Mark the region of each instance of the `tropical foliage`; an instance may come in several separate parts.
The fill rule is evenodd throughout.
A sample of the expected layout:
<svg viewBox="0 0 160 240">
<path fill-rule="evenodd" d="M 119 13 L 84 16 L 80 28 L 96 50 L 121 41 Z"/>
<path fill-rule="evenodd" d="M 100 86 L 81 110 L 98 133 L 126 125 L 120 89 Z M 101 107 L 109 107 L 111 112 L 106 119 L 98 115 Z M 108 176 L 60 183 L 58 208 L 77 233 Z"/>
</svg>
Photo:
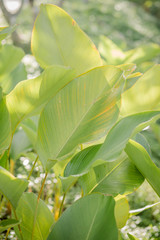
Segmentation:
<svg viewBox="0 0 160 240">
<path fill-rule="evenodd" d="M 147 52 L 145 46 L 128 52 L 124 52 L 104 37 L 100 46 L 100 53 L 90 39 L 80 28 L 70 15 L 56 5 L 41 5 L 40 12 L 35 22 L 32 34 L 32 53 L 43 70 L 38 77 L 26 80 L 26 71 L 21 60 L 24 55 L 22 50 L 11 45 L 0 45 L 0 52 L 0 152 L 0 184 L 1 200 L 7 199 L 12 210 L 11 219 L 0 221 L 0 231 L 9 233 L 10 229 L 14 228 L 18 239 L 39 239 L 72 240 L 122 239 L 121 232 L 131 214 L 126 196 L 136 190 L 146 179 L 160 197 L 160 169 L 152 162 L 150 148 L 144 134 L 139 133 L 146 127 L 150 125 L 154 126 L 160 115 L 160 65 L 149 66 L 143 74 L 134 71 L 137 63 L 140 71 L 139 64 L 152 59 L 160 50 L 159 45 L 150 45 Z M 53 171 L 58 181 L 56 187 L 58 192 L 63 195 L 62 203 L 57 204 L 57 195 L 54 196 L 54 207 L 53 212 L 49 209 L 45 200 L 45 182 L 51 171 Z M 33 164 L 26 180 L 14 175 L 13 166 L 18 160 L 20 156 L 27 157 Z M 31 192 L 30 179 L 38 161 L 41 163 L 44 172 L 42 184 L 37 194 Z M 76 183 L 82 190 L 80 198 L 64 211 L 64 203 L 67 193 Z M 5 27 L 0 33 L 1 40 L 14 29 Z M 129 239 L 136 239 L 135 237 L 128 233 Z M 137 52 L 143 52 L 142 56 L 137 57 Z M 114 57 L 113 50 L 120 53 Z"/>
</svg>

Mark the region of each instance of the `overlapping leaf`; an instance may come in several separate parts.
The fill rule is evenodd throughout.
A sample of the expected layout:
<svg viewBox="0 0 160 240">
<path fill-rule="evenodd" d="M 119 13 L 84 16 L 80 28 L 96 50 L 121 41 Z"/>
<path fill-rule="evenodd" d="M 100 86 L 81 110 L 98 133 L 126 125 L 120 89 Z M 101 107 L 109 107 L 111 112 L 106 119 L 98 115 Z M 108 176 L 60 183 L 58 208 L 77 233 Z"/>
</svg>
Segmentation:
<svg viewBox="0 0 160 240">
<path fill-rule="evenodd" d="M 135 113 L 153 110 L 160 110 L 160 83 L 159 79 L 160 73 L 160 65 L 157 65 L 145 72 L 143 76 L 139 78 L 139 80 L 129 89 L 122 94 L 121 116 L 125 116 L 130 115 Z"/>
<path fill-rule="evenodd" d="M 160 187 L 159 189 L 160 183 L 160 170 L 152 161 L 149 155 L 145 149 L 139 144 L 136 142 L 130 139 L 125 149 L 126 152 L 129 157 L 133 162 L 137 168 L 141 173 L 147 180 L 158 195 L 159 197 L 160 195 Z"/>
<path fill-rule="evenodd" d="M 53 67 L 46 69 L 41 75 L 36 78 L 27 80 L 21 82 L 15 87 L 11 93 L 7 95 L 6 100 L 7 105 L 9 112 L 11 116 L 12 128 L 14 130 L 18 123 L 24 119 L 26 117 L 35 113 L 39 113 L 42 108 L 47 102 L 52 97 L 62 88 L 72 80 L 75 76 L 74 71 L 69 68 L 66 68 L 57 66 L 53 66 Z"/>
<path fill-rule="evenodd" d="M 109 161 L 112 161 L 116 159 L 121 153 L 125 147 L 129 139 L 132 135 L 135 130 L 138 129 L 138 131 L 142 130 L 144 127 L 143 123 L 148 124 L 150 124 L 146 122 L 148 122 L 152 119 L 160 114 L 160 112 L 159 111 L 155 111 L 151 112 L 147 111 L 149 112 L 145 112 L 136 114 L 123 118 L 117 123 L 114 126 L 110 131 L 107 136 L 102 146 L 94 157 L 93 162 L 98 159 Z"/>
<path fill-rule="evenodd" d="M 83 189 L 85 194 L 87 194 L 93 192 L 100 192 L 104 194 L 111 194 L 115 196 L 119 194 L 128 194 L 132 192 L 142 184 L 144 180 L 144 178 L 131 161 L 130 161 L 125 155 L 120 157 L 117 161 L 112 162 L 108 162 L 95 167 L 92 169 L 86 174 L 79 179 L 81 185 Z"/>
<path fill-rule="evenodd" d="M 90 69 L 97 66 L 101 66 L 102 62 L 99 53 L 94 45 L 88 37 L 79 27 L 75 21 L 65 11 L 54 5 L 45 4 L 47 5 L 41 5 L 40 12 L 35 22 L 35 23 L 32 35 L 32 51 L 36 59 L 43 68 L 56 64 L 65 66 L 69 66 L 76 69 L 77 76 L 78 75 L 85 72 Z"/>
<path fill-rule="evenodd" d="M 71 207 L 67 209 L 56 223 L 53 228 L 47 240 L 75 240 L 98 240 L 96 239 L 107 240 L 118 239 L 118 233 L 115 220 L 114 213 L 114 207 L 115 203 L 112 197 L 104 196 L 100 194 L 91 194 L 75 202 Z"/>
<path fill-rule="evenodd" d="M 5 196 L 10 202 L 14 208 L 16 208 L 19 200 L 23 192 L 24 192 L 28 185 L 28 181 L 24 179 L 19 179 L 15 177 L 9 172 L 3 168 L 1 166 L 0 169 L 0 189 L 1 193 L 5 195 Z"/>
<path fill-rule="evenodd" d="M 48 208 L 46 204 L 40 199 L 40 200 L 37 207 L 37 197 L 35 194 L 31 193 L 24 193 L 21 198 L 19 202 L 18 206 L 16 210 L 18 219 L 21 219 L 21 224 L 20 224 L 22 232 L 23 240 L 35 239 L 40 240 L 46 240 L 49 233 L 50 227 L 52 226 L 53 222 L 53 216 L 51 212 Z M 19 237 L 19 233 L 17 228 L 16 232 Z M 33 225 L 34 227 L 34 232 L 33 229 Z M 36 213 L 36 217 L 35 219 L 35 215 Z"/>
<path fill-rule="evenodd" d="M 6 106 L 5 100 L 4 98 L 0 98 L 0 153 L 2 153 L 2 151 L 8 148 L 11 140 L 11 126 L 9 113 Z"/>
<path fill-rule="evenodd" d="M 119 110 L 116 104 L 117 100 L 119 100 L 124 83 L 121 70 L 112 66 L 106 66 L 104 67 L 96 68 L 82 75 L 81 75 L 60 91 L 45 107 L 40 117 L 39 123 L 38 134 L 37 150 L 44 167 L 47 167 L 47 160 L 49 159 L 54 160 L 62 157 L 72 151 L 78 144 L 96 139 L 104 135 L 117 119 Z"/>
</svg>

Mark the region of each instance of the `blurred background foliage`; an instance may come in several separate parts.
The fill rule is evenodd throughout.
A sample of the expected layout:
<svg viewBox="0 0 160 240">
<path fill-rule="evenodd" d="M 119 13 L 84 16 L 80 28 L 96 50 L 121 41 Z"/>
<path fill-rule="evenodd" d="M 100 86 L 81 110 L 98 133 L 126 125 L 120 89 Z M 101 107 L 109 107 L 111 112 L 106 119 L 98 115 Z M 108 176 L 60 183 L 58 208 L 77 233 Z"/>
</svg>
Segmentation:
<svg viewBox="0 0 160 240">
<path fill-rule="evenodd" d="M 160 44 L 160 0 L 88 0 L 24 0 L 23 6 L 20 12 L 15 16 L 3 15 L 2 8 L 0 12 L 0 27 L 8 25 L 18 24 L 14 33 L 4 41 L 22 47 L 27 55 L 23 59 L 24 65 L 25 63 L 28 79 L 38 75 L 41 70 L 31 53 L 30 45 L 31 31 L 33 26 L 34 20 L 38 13 L 40 4 L 43 3 L 50 3 L 59 5 L 71 15 L 77 21 L 80 26 L 90 37 L 96 45 L 100 49 L 104 43 L 105 35 L 109 41 L 109 48 L 113 43 L 113 48 L 118 47 L 122 54 L 131 49 L 143 46 L 147 44 Z M 128 239 L 127 234 L 128 232 L 141 239 L 160 239 L 160 205 L 156 206 L 130 218 L 127 224 L 122 230 L 124 239 Z M 15 170 L 15 174 L 19 177 L 27 177 L 32 167 L 32 163 L 35 156 L 27 142 L 27 136 L 21 127 L 21 133 L 25 139 L 24 144 L 17 150 L 18 152 L 11 151 L 12 155 L 17 158 L 16 164 L 11 165 L 11 172 Z M 48 205 L 52 210 L 56 211 L 62 199 L 62 194 L 56 186 L 61 184 L 55 169 L 48 175 L 42 198 L 45 199 Z M 136 209 L 144 207 L 145 205 L 152 204 L 160 200 L 146 181 L 137 191 L 128 196 L 129 203 L 131 209 Z M 143 136 L 146 138 L 150 145 L 152 158 L 158 167 L 160 167 L 160 121 L 158 121 L 142 131 Z M 29 186 L 29 191 L 37 192 L 40 187 L 41 181 L 43 177 L 43 170 L 41 164 L 37 161 Z M 67 195 L 65 202 L 65 207 L 68 207 L 70 204 L 81 196 L 81 188 L 76 184 Z M 138 65 L 138 70 L 142 72 L 151 66 L 156 63 L 160 63 L 160 55 L 157 45 L 153 45 L 155 50 L 153 56 L 149 55 L 153 59 L 151 63 L 146 63 L 142 66 Z M 104 60 L 109 64 L 120 64 L 124 63 L 114 58 L 108 57 L 109 53 L 106 49 L 106 56 L 100 51 Z M 5 200 L 0 204 L 1 213 L 0 218 L 4 218 L 9 214 L 6 210 Z M 24 149 L 26 146 L 26 155 L 21 156 L 21 147 Z M 11 230 L 9 238 L 14 239 L 14 232 Z M 17 135 L 18 144 L 20 142 Z M 1 235 L 0 239 L 4 239 Z M 148 59 L 143 60 L 148 62 Z"/>
</svg>

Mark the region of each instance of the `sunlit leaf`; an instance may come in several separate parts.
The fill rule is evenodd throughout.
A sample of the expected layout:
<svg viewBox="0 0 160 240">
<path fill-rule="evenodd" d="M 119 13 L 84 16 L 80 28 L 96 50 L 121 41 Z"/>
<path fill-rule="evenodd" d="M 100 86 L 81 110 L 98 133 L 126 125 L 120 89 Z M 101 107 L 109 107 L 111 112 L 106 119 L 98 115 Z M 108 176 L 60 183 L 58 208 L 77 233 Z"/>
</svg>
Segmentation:
<svg viewBox="0 0 160 240">
<path fill-rule="evenodd" d="M 92 160 L 94 161 L 98 159 L 109 161 L 112 161 L 116 159 L 121 153 L 125 147 L 129 139 L 132 135 L 134 131 L 138 128 L 138 131 L 143 130 L 144 126 L 140 124 L 146 123 L 152 119 L 160 114 L 160 112 L 157 111 L 153 112 L 155 111 L 152 112 L 145 112 L 137 114 L 132 115 L 121 119 L 118 123 L 115 124 L 108 134 L 102 146 L 95 156 L 96 157 Z"/>
<path fill-rule="evenodd" d="M 24 51 L 20 48 L 16 47 L 12 45 L 2 45 L 2 47 L 0 49 L 0 75 L 6 74 L 7 73 L 13 71 L 15 67 L 19 64 L 20 60 L 24 57 Z"/>
<path fill-rule="evenodd" d="M 59 159 L 70 152 L 79 144 L 96 139 L 103 136 L 111 127 L 117 119 L 119 111 L 116 103 L 120 97 L 124 82 L 121 70 L 112 66 L 107 66 L 100 68 L 96 68 L 80 76 L 74 80 L 59 92 L 45 107 L 40 117 L 38 131 L 38 135 L 37 150 L 44 167 L 47 167 L 47 163 L 48 159 L 52 160 Z"/>
<path fill-rule="evenodd" d="M 160 183 L 160 170 L 152 161 L 149 155 L 145 149 L 139 144 L 136 142 L 132 140 L 129 140 L 128 144 L 126 146 L 125 150 L 130 159 L 131 159 L 137 168 L 141 173 L 147 180 L 152 187 L 158 195 L 159 197 L 160 195 L 160 187 L 159 189 Z"/>
<path fill-rule="evenodd" d="M 28 181 L 24 179 L 19 179 L 15 177 L 9 172 L 3 168 L 1 166 L 0 169 L 0 190 L 3 195 L 8 199 L 14 208 L 16 208 L 19 200 L 23 192 L 24 192 L 28 185 Z"/>
<path fill-rule="evenodd" d="M 2 41 L 4 39 L 16 29 L 16 25 L 12 26 L 6 27 L 0 27 L 0 41 Z"/>
<path fill-rule="evenodd" d="M 130 115 L 135 113 L 153 110 L 160 110 L 160 83 L 159 79 L 160 73 L 160 65 L 157 65 L 145 72 L 133 86 L 122 94 L 122 98 L 121 113 L 122 116 Z"/>
<path fill-rule="evenodd" d="M 35 239 L 40 240 L 46 240 L 49 233 L 50 227 L 52 226 L 53 222 L 53 216 L 51 212 L 45 203 L 40 199 L 38 204 L 37 201 L 37 196 L 33 193 L 24 193 L 20 199 L 18 206 L 16 210 L 17 215 L 18 219 L 21 219 L 21 224 L 20 224 L 22 232 L 23 240 Z M 35 224 L 34 228 L 33 237 L 32 234 L 34 222 L 34 218 L 35 220 Z M 17 229 L 16 232 L 19 237 L 19 233 Z M 35 219 L 35 215 L 36 213 L 36 217 Z"/>
<path fill-rule="evenodd" d="M 77 201 L 63 213 L 59 220 L 57 221 L 47 239 L 48 240 L 76 240 L 74 239 L 81 240 L 95 240 L 99 239 L 104 240 L 109 240 L 118 239 L 118 233 L 115 220 L 114 213 L 114 207 L 115 203 L 112 197 L 104 196 L 100 194 L 91 194 Z"/>
<path fill-rule="evenodd" d="M 115 199 L 116 202 L 115 207 L 115 217 L 117 225 L 117 226 L 119 229 L 125 226 L 127 221 L 129 217 L 129 204 L 127 198 L 123 195 L 118 195 Z"/>
<path fill-rule="evenodd" d="M 5 99 L 2 98 L 0 101 L 0 153 L 2 153 L 2 151 L 8 148 L 11 140 L 11 126 L 9 113 L 6 106 Z"/>
<path fill-rule="evenodd" d="M 13 71 L 8 73 L 7 71 L 4 75 L 0 76 L 0 84 L 3 89 L 3 91 L 6 95 L 7 94 L 21 81 L 26 79 L 27 77 L 27 75 L 24 64 L 20 63 Z"/>
<path fill-rule="evenodd" d="M 43 68 L 54 65 L 54 64 L 58 65 L 69 66 L 75 69 L 77 74 L 80 74 L 94 67 L 103 65 L 98 51 L 95 46 L 83 31 L 79 27 L 75 21 L 65 11 L 54 5 L 47 4 L 45 5 L 41 5 L 40 12 L 35 22 L 32 35 L 32 51 L 36 59 Z"/>
<path fill-rule="evenodd" d="M 114 196 L 118 195 L 119 194 L 128 194 L 132 192 L 142 184 L 144 180 L 144 178 L 132 162 L 128 159 L 126 155 L 124 154 L 125 155 L 118 157 L 120 158 L 113 162 L 108 162 L 95 167 L 92 169 L 86 174 L 82 176 L 79 180 L 82 187 L 84 191 L 84 195 L 92 192 L 100 192 L 104 194 L 110 194 Z"/>
<path fill-rule="evenodd" d="M 12 129 L 14 130 L 18 123 L 28 116 L 37 113 L 39 113 L 42 108 L 57 92 L 72 80 L 75 76 L 75 75 L 74 71 L 68 68 L 66 68 L 58 66 L 53 66 L 53 67 L 46 69 L 41 75 L 36 78 L 27 80 L 21 82 L 7 95 L 6 100 L 7 105 L 9 112 L 11 116 L 12 125 Z"/>
</svg>

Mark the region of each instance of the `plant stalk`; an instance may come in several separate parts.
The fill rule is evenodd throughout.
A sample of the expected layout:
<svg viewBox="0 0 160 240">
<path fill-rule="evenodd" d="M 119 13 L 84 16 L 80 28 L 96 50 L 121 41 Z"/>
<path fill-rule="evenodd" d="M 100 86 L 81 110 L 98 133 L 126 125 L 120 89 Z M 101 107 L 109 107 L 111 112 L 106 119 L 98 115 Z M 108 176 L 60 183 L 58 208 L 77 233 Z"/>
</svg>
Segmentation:
<svg viewBox="0 0 160 240">
<path fill-rule="evenodd" d="M 28 180 L 30 180 L 30 178 L 34 169 L 35 166 L 38 160 L 38 156 L 37 156 L 32 167 L 27 179 Z"/>
<path fill-rule="evenodd" d="M 20 235 L 21 240 L 23 240 L 22 230 L 21 229 L 20 224 L 18 224 L 18 227 Z M 16 219 L 18 222 L 18 218 L 15 210 L 13 207 L 13 211 Z"/>
<path fill-rule="evenodd" d="M 60 207 L 59 212 L 58 218 L 61 216 L 63 208 L 64 201 L 66 196 L 66 193 L 63 194 L 63 199 L 62 199 Z"/>
<path fill-rule="evenodd" d="M 46 171 L 44 179 L 42 183 L 42 185 L 37 198 L 37 202 L 34 216 L 34 221 L 33 225 L 32 234 L 31 240 L 34 240 L 34 232 L 36 221 L 37 214 L 39 201 L 42 193 L 45 182 L 48 174 Z"/>
</svg>

